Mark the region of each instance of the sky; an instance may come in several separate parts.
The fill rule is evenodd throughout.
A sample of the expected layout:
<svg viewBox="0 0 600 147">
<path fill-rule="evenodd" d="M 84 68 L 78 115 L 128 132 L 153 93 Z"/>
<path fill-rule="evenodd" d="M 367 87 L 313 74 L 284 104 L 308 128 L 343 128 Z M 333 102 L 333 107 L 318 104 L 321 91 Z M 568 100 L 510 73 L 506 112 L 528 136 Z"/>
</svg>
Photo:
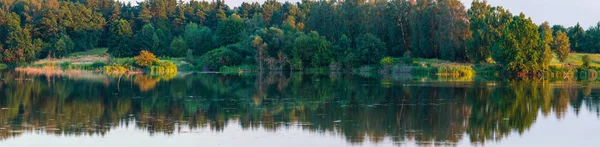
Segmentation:
<svg viewBox="0 0 600 147">
<path fill-rule="evenodd" d="M 600 0 L 488 0 L 488 3 L 494 6 L 502 6 L 513 14 L 517 15 L 522 12 L 533 20 L 537 25 L 547 21 L 551 24 L 559 24 L 566 27 L 573 26 L 579 22 L 584 28 L 588 28 L 597 24 L 600 20 Z M 226 4 L 233 8 L 240 5 L 243 2 L 251 2 L 255 1 L 262 2 L 266 0 L 225 0 Z M 464 4 L 466 8 L 469 8 L 472 0 L 460 0 Z M 288 1 L 293 2 L 297 2 L 302 0 L 278 0 L 283 2 Z M 142 1 L 140 0 L 119 0 L 122 1 Z"/>
</svg>

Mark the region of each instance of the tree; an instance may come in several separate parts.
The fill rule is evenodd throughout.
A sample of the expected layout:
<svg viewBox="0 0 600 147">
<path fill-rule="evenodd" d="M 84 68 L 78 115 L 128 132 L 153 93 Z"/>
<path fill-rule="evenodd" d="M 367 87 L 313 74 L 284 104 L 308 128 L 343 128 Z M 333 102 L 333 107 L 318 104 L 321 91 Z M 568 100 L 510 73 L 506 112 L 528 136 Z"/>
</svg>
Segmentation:
<svg viewBox="0 0 600 147">
<path fill-rule="evenodd" d="M 193 23 L 190 23 L 186 25 L 185 29 L 184 36 L 183 36 L 186 42 L 195 55 L 202 55 L 215 47 L 215 45 L 213 35 L 211 30 L 207 27 L 201 26 L 200 28 L 197 24 Z"/>
<path fill-rule="evenodd" d="M 591 60 L 590 56 L 586 54 L 586 56 L 585 54 L 582 58 L 583 65 L 582 63 L 582 68 L 587 69 L 591 67 L 590 64 L 591 64 Z"/>
<path fill-rule="evenodd" d="M 181 37 L 176 37 L 171 43 L 170 47 L 171 49 L 171 55 L 175 57 L 181 57 L 185 56 L 186 51 L 187 53 L 188 48 L 187 44 L 183 38 Z"/>
<path fill-rule="evenodd" d="M 380 40 L 378 38 L 371 34 L 365 34 L 358 37 L 355 42 L 357 47 L 355 53 L 360 60 L 361 63 L 366 64 L 377 64 L 383 57 L 387 55 L 387 50 L 385 47 L 385 43 Z"/>
<path fill-rule="evenodd" d="M 74 47 L 75 47 L 74 43 L 68 35 L 63 35 L 54 45 L 54 49 L 52 52 L 54 57 L 62 57 L 73 51 Z"/>
<path fill-rule="evenodd" d="M 204 65 L 211 68 L 216 69 L 217 69 L 223 66 L 232 66 L 239 65 L 241 62 L 242 58 L 240 55 L 226 47 L 222 47 L 214 50 L 212 50 L 200 57 L 203 64 Z"/>
<path fill-rule="evenodd" d="M 148 51 L 144 50 L 142 50 L 139 54 L 139 55 L 134 57 L 135 61 L 136 64 L 141 67 L 147 67 L 158 63 L 159 61 L 154 54 Z"/>
<path fill-rule="evenodd" d="M 562 31 L 558 31 L 556 34 L 556 37 L 554 38 L 553 45 L 553 49 L 556 53 L 560 62 L 565 62 L 567 59 L 569 55 L 571 48 L 570 49 L 569 39 L 566 34 L 566 33 Z"/>
<path fill-rule="evenodd" d="M 582 50 L 585 50 L 582 52 L 591 53 L 599 53 L 600 51 L 600 23 L 599 21 L 596 25 L 591 27 L 587 30 L 586 30 L 583 42 L 581 42 Z"/>
<path fill-rule="evenodd" d="M 255 60 L 258 67 L 258 70 L 262 72 L 264 70 L 265 60 L 268 56 L 266 50 L 267 44 L 263 42 L 262 38 L 259 36 L 255 36 L 251 44 L 256 50 Z"/>
<path fill-rule="evenodd" d="M 546 66 L 547 67 L 548 67 L 553 57 L 553 53 L 551 48 L 553 40 L 553 36 L 552 34 L 553 32 L 548 22 L 544 22 L 544 23 L 540 25 L 538 30 L 540 37 L 542 53 L 540 55 L 540 65 L 543 70 L 547 70 Z"/>
<path fill-rule="evenodd" d="M 471 32 L 469 29 L 470 25 L 468 21 L 469 19 L 466 12 L 464 7 L 460 1 L 456 0 L 446 0 L 440 1 L 438 3 L 440 11 L 437 17 L 438 22 L 437 41 L 436 41 L 439 46 L 440 54 L 440 58 L 443 59 L 453 61 L 468 61 L 467 50 L 468 42 L 471 36 Z"/>
<path fill-rule="evenodd" d="M 221 42 L 221 45 L 226 45 L 235 43 L 241 40 L 243 31 L 244 31 L 244 24 L 243 19 L 241 19 L 238 15 L 234 14 L 228 18 L 219 22 L 217 30 L 217 34 L 219 38 L 218 42 Z"/>
<path fill-rule="evenodd" d="M 107 52 L 112 55 L 118 57 L 130 57 L 137 53 L 139 53 L 132 49 L 131 44 L 131 39 L 133 38 L 133 34 L 131 28 L 131 27 L 128 21 L 122 19 L 112 23 L 109 33 L 110 34 L 108 44 L 108 50 Z"/>
<path fill-rule="evenodd" d="M 468 48 L 467 49 L 470 59 L 477 63 L 485 62 L 491 55 L 490 49 L 493 45 L 502 35 L 503 30 L 508 23 L 511 22 L 512 16 L 510 12 L 506 11 L 501 7 L 492 7 L 488 5 L 486 1 L 473 1 L 471 7 L 468 11 L 468 16 L 470 16 L 469 23 L 470 21 L 470 29 L 472 33 L 472 38 L 469 42 Z"/>
<path fill-rule="evenodd" d="M 570 28 L 568 34 L 571 46 L 571 49 L 578 52 L 585 52 L 584 49 L 583 47 L 582 49 L 583 41 L 583 40 L 585 36 L 585 32 L 578 22 L 574 27 Z"/>
<path fill-rule="evenodd" d="M 150 23 L 150 21 L 152 18 L 153 17 L 147 5 L 147 2 L 141 2 L 140 5 L 141 9 L 139 13 L 138 18 L 139 20 L 145 23 Z"/>
<path fill-rule="evenodd" d="M 331 59 L 330 42 L 326 40 L 324 36 L 320 36 L 317 32 L 313 31 L 308 34 L 298 37 L 295 41 L 295 46 L 293 52 L 295 56 L 298 56 L 304 65 L 303 66 L 321 67 L 329 64 Z"/>
<path fill-rule="evenodd" d="M 512 21 L 507 25 L 500 40 L 495 43 L 492 50 L 492 57 L 508 72 L 521 74 L 536 73 L 545 68 L 540 64 L 541 60 L 542 48 L 540 41 L 540 36 L 538 32 L 538 26 L 533 23 L 530 19 L 525 17 L 522 13 L 518 16 L 514 16 Z"/>
<path fill-rule="evenodd" d="M 7 63 L 14 63 L 25 62 L 33 60 L 36 55 L 37 51 L 35 51 L 35 48 L 32 43 L 32 39 L 30 34 L 30 30 L 27 28 L 22 28 L 20 24 L 21 24 L 21 18 L 16 13 L 12 12 L 13 13 L 8 14 L 6 21 L 6 28 L 7 34 L 5 42 L 6 47 L 3 53 L 4 57 L 3 60 Z"/>
<path fill-rule="evenodd" d="M 153 52 L 159 51 L 158 50 L 160 44 L 160 40 L 159 40 L 154 27 L 152 24 L 145 24 L 140 31 L 136 34 L 135 39 L 136 48 L 140 50 L 144 49 Z"/>
</svg>

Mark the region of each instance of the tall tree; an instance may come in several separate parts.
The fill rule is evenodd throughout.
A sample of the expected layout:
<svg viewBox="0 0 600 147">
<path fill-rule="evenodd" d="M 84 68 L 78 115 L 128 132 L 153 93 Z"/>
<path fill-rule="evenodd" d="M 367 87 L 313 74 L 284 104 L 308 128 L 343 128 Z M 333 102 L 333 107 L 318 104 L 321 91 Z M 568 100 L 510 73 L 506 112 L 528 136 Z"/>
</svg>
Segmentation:
<svg viewBox="0 0 600 147">
<path fill-rule="evenodd" d="M 582 47 L 584 38 L 585 36 L 585 32 L 583 28 L 581 27 L 579 23 L 577 23 L 574 27 L 570 28 L 568 34 L 571 46 L 571 49 L 578 52 L 585 52 L 584 48 Z"/>
<path fill-rule="evenodd" d="M 556 37 L 554 38 L 553 45 L 553 49 L 556 53 L 560 62 L 564 62 L 567 61 L 568 56 L 571 51 L 571 46 L 569 43 L 569 38 L 568 38 L 566 33 L 562 31 L 559 30 L 556 34 Z"/>
<path fill-rule="evenodd" d="M 467 61 L 467 44 L 471 37 L 471 33 L 469 29 L 469 19 L 466 12 L 464 7 L 460 1 L 456 0 L 440 0 L 438 2 L 440 14 L 439 14 L 437 19 L 438 23 L 437 43 L 440 49 L 440 58 L 452 61 Z"/>
<path fill-rule="evenodd" d="M 542 48 L 540 41 L 540 36 L 538 32 L 538 26 L 533 23 L 530 19 L 525 17 L 522 13 L 518 16 L 514 16 L 513 19 L 506 27 L 503 31 L 503 34 L 499 41 L 494 44 L 492 57 L 505 69 L 509 72 L 521 74 L 536 73 L 544 69 L 540 65 L 541 60 Z"/>
<path fill-rule="evenodd" d="M 234 14 L 228 18 L 222 21 L 220 21 L 217 30 L 217 34 L 219 38 L 219 43 L 220 41 L 222 45 L 226 45 L 235 43 L 241 40 L 242 38 L 242 34 L 244 30 L 244 24 L 243 19 L 241 19 L 238 15 Z"/>
<path fill-rule="evenodd" d="M 116 57 L 129 57 L 133 56 L 138 53 L 140 52 L 132 48 L 131 43 L 131 42 L 133 38 L 133 34 L 129 22 L 121 19 L 112 23 L 109 34 L 110 34 L 109 40 L 108 43 L 108 53 Z"/>
<path fill-rule="evenodd" d="M 553 57 L 553 53 L 551 48 L 553 40 L 553 36 L 552 34 L 553 32 L 548 22 L 544 22 L 539 26 L 538 31 L 540 36 L 541 46 L 540 62 L 540 66 L 543 70 L 547 70 L 547 68 Z"/>
<path fill-rule="evenodd" d="M 154 26 L 151 24 L 145 24 L 140 31 L 136 33 L 135 38 L 136 50 L 147 50 L 151 52 L 158 52 L 160 43 L 161 43 L 156 33 Z"/>
<path fill-rule="evenodd" d="M 379 62 L 383 57 L 387 55 L 387 51 L 385 47 L 385 43 L 375 36 L 371 34 L 366 34 L 359 36 L 355 41 L 357 45 L 355 53 L 362 63 L 369 64 L 375 64 Z"/>
<path fill-rule="evenodd" d="M 491 55 L 490 49 L 495 42 L 501 37 L 506 24 L 511 23 L 512 15 L 510 12 L 506 11 L 501 7 L 493 7 L 489 5 L 486 1 L 481 1 L 477 0 L 472 2 L 471 7 L 468 11 L 468 15 L 470 16 L 470 29 L 472 33 L 472 38 L 469 42 L 467 50 L 471 59 L 472 60 L 477 63 L 485 62 Z"/>
</svg>

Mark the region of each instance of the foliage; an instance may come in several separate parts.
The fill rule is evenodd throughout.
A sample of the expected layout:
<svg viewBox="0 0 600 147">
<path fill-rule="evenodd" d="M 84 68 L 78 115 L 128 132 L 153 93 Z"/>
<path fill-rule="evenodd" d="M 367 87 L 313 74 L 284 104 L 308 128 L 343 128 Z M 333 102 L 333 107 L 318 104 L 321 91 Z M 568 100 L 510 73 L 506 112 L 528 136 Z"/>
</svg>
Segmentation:
<svg viewBox="0 0 600 147">
<path fill-rule="evenodd" d="M 158 63 L 159 61 L 154 54 L 148 51 L 144 50 L 142 50 L 139 55 L 134 57 L 136 65 L 140 66 L 141 67 L 146 67 L 151 66 Z"/>
<path fill-rule="evenodd" d="M 202 56 L 214 50 L 208 57 L 228 49 L 227 54 L 236 56 L 236 64 L 257 65 L 260 70 L 268 68 L 279 70 L 288 69 L 321 68 L 331 65 L 349 69 L 365 65 L 376 64 L 384 57 L 402 58 L 408 65 L 416 58 L 441 59 L 450 61 L 498 64 L 511 71 L 532 73 L 547 70 L 554 50 L 561 61 L 566 62 L 570 50 L 588 53 L 600 53 L 600 23 L 586 30 L 578 24 L 567 28 L 559 25 L 541 24 L 537 29 L 539 40 L 524 41 L 532 35 L 533 31 L 516 32 L 509 24 L 514 23 L 513 19 L 519 19 L 500 6 L 491 6 L 486 1 L 474 0 L 467 11 L 460 0 L 420 0 L 360 1 L 356 0 L 342 1 L 305 1 L 294 3 L 268 0 L 262 3 L 244 3 L 239 6 L 228 6 L 222 1 L 191 1 L 159 0 L 141 1 L 134 5 L 112 0 L 88 1 L 27 0 L 2 2 L 0 10 L 0 63 L 20 63 L 48 57 L 62 57 L 74 52 L 87 52 L 96 48 L 107 48 L 107 53 L 118 58 L 135 56 L 143 49 L 160 56 L 186 57 L 189 62 L 214 63 L 222 61 L 196 61 L 193 56 Z M 529 27 L 529 23 L 519 23 L 512 26 L 522 28 Z"/>
<path fill-rule="evenodd" d="M 375 36 L 371 34 L 365 34 L 360 36 L 359 36 L 356 41 L 357 47 L 354 53 L 360 60 L 361 63 L 370 64 L 375 64 L 382 58 L 387 55 L 387 50 L 385 47 L 385 43 L 384 43 Z"/>
<path fill-rule="evenodd" d="M 202 65 L 215 69 L 218 69 L 223 66 L 233 66 L 241 64 L 242 57 L 237 53 L 233 51 L 232 52 L 229 48 L 221 47 L 222 48 L 215 49 L 208 52 L 199 58 L 201 63 L 202 61 Z"/>
<path fill-rule="evenodd" d="M 553 49 L 556 53 L 560 62 L 565 62 L 571 51 L 570 45 L 569 43 L 569 39 L 566 34 L 562 31 L 559 31 L 556 33 L 556 37 L 554 38 L 553 45 Z"/>
<path fill-rule="evenodd" d="M 511 21 L 512 15 L 501 7 L 493 7 L 488 5 L 486 1 L 477 1 L 472 1 L 471 7 L 468 11 L 469 18 L 470 22 L 470 29 L 472 32 L 472 38 L 469 42 L 467 50 L 469 56 L 474 62 L 479 63 L 483 62 L 491 56 L 490 48 L 492 48 L 493 44 L 498 41 L 507 23 Z"/>
<path fill-rule="evenodd" d="M 242 34 L 244 30 L 244 26 L 243 19 L 241 19 L 238 15 L 234 14 L 228 18 L 219 22 L 218 29 L 217 27 L 217 32 L 219 39 L 218 41 L 221 42 L 221 45 L 226 45 L 235 43 L 241 40 L 242 38 Z"/>
<path fill-rule="evenodd" d="M 176 73 L 178 72 L 177 66 L 173 63 L 169 61 L 161 61 L 155 66 L 150 66 L 151 73 L 156 74 Z"/>
<path fill-rule="evenodd" d="M 68 35 L 63 35 L 54 45 L 54 50 L 50 53 L 52 53 L 51 55 L 55 57 L 62 57 L 73 51 L 75 47 L 75 44 Z"/>
<path fill-rule="evenodd" d="M 210 29 L 208 27 L 200 26 L 194 23 L 190 23 L 186 25 L 185 30 L 183 37 L 186 42 L 188 46 L 193 52 L 194 55 L 202 55 L 207 52 L 215 46 L 215 41 L 213 37 L 214 35 Z"/>
<path fill-rule="evenodd" d="M 151 24 L 145 24 L 140 31 L 136 33 L 135 40 L 136 48 L 144 50 L 147 50 L 151 52 L 157 52 L 161 49 L 159 49 L 161 41 L 160 41 L 153 25 Z"/>
<path fill-rule="evenodd" d="M 177 37 L 171 42 L 170 46 L 171 50 L 170 55 L 174 57 L 184 57 L 188 50 L 188 46 L 186 42 L 184 41 L 182 37 Z"/>
<path fill-rule="evenodd" d="M 125 65 L 123 65 L 114 63 L 112 64 L 104 67 L 104 73 L 112 75 L 120 75 L 124 74 L 128 71 L 128 67 Z"/>
<path fill-rule="evenodd" d="M 591 59 L 589 55 L 585 55 L 582 57 L 582 61 L 583 63 L 581 67 L 585 69 L 589 69 L 591 66 L 590 67 L 591 63 Z"/>
<path fill-rule="evenodd" d="M 493 52 L 492 56 L 503 68 L 509 72 L 522 74 L 525 73 L 536 73 L 544 69 L 541 59 L 542 49 L 540 42 L 540 37 L 538 31 L 538 27 L 529 18 L 525 18 L 525 14 L 520 14 L 519 16 L 515 16 L 513 19 L 504 30 L 502 36 L 499 41 L 495 43 L 492 50 Z"/>
<path fill-rule="evenodd" d="M 113 56 L 118 57 L 130 57 L 137 53 L 131 46 L 131 40 L 133 36 L 133 34 L 129 22 L 121 19 L 121 20 L 113 22 L 110 28 L 109 35 L 110 33 L 108 44 L 108 50 L 107 52 Z"/>
<path fill-rule="evenodd" d="M 316 32 L 313 31 L 306 35 L 302 35 L 295 40 L 294 51 L 293 49 L 294 55 L 299 57 L 305 67 L 307 66 L 318 67 L 327 66 L 330 62 L 331 51 L 330 50 L 331 46 L 330 42 L 325 39 L 325 37 L 321 36 Z"/>
</svg>

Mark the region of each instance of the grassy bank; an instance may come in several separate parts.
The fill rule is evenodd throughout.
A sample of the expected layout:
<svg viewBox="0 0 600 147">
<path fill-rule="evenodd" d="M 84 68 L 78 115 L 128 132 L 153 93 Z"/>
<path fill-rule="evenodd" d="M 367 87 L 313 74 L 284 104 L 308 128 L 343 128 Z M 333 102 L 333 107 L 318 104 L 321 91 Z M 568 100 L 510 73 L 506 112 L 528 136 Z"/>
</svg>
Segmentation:
<svg viewBox="0 0 600 147">
<path fill-rule="evenodd" d="M 47 69 L 52 69 L 55 71 L 89 71 L 111 73 L 140 73 L 145 71 L 148 72 L 161 72 L 183 70 L 195 70 L 194 66 L 188 63 L 181 58 L 162 57 L 158 58 L 161 62 L 157 62 L 156 65 L 145 68 L 135 67 L 135 58 L 116 58 L 110 57 L 110 55 L 106 53 L 107 48 L 97 48 L 88 51 L 72 53 L 62 58 L 57 59 L 53 58 L 48 58 L 36 61 L 32 63 L 16 65 L 21 70 L 30 70 L 47 71 Z M 173 66 L 178 67 L 174 70 Z M 0 68 L 2 68 L 1 64 Z"/>
<path fill-rule="evenodd" d="M 501 75 L 501 68 L 495 64 L 479 64 L 451 62 L 437 59 L 428 59 L 414 58 L 410 59 L 396 58 L 389 58 L 386 62 L 382 60 L 381 64 L 365 65 L 350 69 L 342 69 L 338 66 L 334 66 L 315 68 L 304 68 L 303 72 L 315 73 L 316 72 L 345 72 L 349 71 L 360 74 L 367 75 L 375 75 L 379 74 L 388 75 L 394 75 L 409 74 L 415 76 L 459 77 L 489 76 L 494 77 Z M 59 68 L 63 70 L 84 70 L 89 71 L 104 72 L 108 71 L 117 73 L 130 72 L 144 72 L 169 71 L 173 68 L 164 68 L 168 66 L 170 67 L 177 66 L 176 70 L 185 71 L 203 71 L 207 69 L 189 63 L 183 58 L 158 57 L 159 61 L 155 65 L 144 68 L 135 67 L 136 61 L 134 58 L 112 58 L 106 52 L 107 48 L 98 48 L 84 52 L 79 52 L 70 54 L 63 58 L 57 59 L 48 58 L 34 62 L 30 64 L 20 65 L 17 67 L 45 67 L 47 66 Z M 552 77 L 593 76 L 597 76 L 600 71 L 600 54 L 584 54 L 574 53 L 570 55 L 565 63 L 559 62 L 556 55 L 552 60 L 548 70 L 544 72 L 544 76 Z M 258 72 L 256 65 L 239 65 L 237 66 L 224 66 L 217 69 L 211 69 L 223 73 Z M 587 55 L 591 59 L 589 67 L 583 68 L 583 57 Z M 6 65 L 0 65 L 0 69 L 7 67 Z M 169 64 L 163 62 L 168 60 Z"/>
</svg>

